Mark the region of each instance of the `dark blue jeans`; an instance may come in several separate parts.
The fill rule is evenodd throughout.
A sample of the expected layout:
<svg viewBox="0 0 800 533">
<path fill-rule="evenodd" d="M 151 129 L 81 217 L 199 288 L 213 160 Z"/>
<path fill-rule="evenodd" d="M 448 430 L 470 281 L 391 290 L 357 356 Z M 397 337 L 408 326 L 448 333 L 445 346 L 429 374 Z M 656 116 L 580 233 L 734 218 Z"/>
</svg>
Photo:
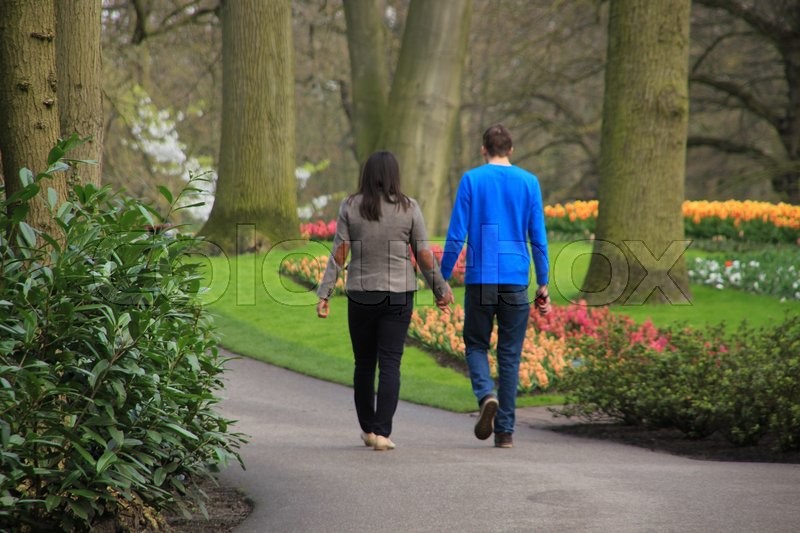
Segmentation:
<svg viewBox="0 0 800 533">
<path fill-rule="evenodd" d="M 497 362 L 498 377 L 497 384 L 497 395 L 499 407 L 494 424 L 495 433 L 505 432 L 513 433 L 515 424 L 515 410 L 521 352 L 526 333 L 530 307 L 526 285 L 467 285 L 465 296 L 465 320 L 463 333 L 466 349 L 466 357 L 469 368 L 473 391 L 479 403 L 487 394 L 494 394 L 494 382 L 491 377 L 488 356 L 491 334 L 495 317 L 498 325 Z"/>
<path fill-rule="evenodd" d="M 400 366 L 407 332 L 413 308 L 414 292 L 403 293 L 375 292 L 352 292 L 348 293 L 348 321 L 355 362 L 353 383 L 356 412 L 362 431 L 388 437 L 392 430 L 392 420 L 398 404 L 400 384 Z M 377 397 L 376 402 L 375 381 L 376 366 L 379 370 Z"/>
</svg>

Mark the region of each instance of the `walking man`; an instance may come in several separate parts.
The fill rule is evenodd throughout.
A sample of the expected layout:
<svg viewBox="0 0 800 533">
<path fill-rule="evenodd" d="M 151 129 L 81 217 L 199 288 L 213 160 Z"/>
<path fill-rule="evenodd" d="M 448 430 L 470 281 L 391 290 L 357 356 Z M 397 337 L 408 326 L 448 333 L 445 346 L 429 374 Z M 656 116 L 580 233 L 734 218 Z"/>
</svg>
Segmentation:
<svg viewBox="0 0 800 533">
<path fill-rule="evenodd" d="M 526 333 L 530 307 L 528 289 L 533 258 L 537 285 L 534 305 L 542 315 L 550 312 L 550 301 L 547 287 L 549 270 L 547 243 L 541 190 L 536 176 L 509 162 L 513 147 L 511 135 L 503 125 L 497 123 L 484 131 L 481 151 L 485 164 L 467 171 L 460 181 L 450 221 L 441 270 L 445 279 L 449 279 L 462 247 L 466 242 L 465 317 L 463 334 L 472 387 L 480 409 L 474 432 L 477 439 L 486 440 L 494 433 L 495 447 L 512 448 L 515 423 L 515 410 L 521 352 Z M 497 360 L 498 378 L 496 394 L 487 356 L 495 317 L 498 325 Z"/>
</svg>

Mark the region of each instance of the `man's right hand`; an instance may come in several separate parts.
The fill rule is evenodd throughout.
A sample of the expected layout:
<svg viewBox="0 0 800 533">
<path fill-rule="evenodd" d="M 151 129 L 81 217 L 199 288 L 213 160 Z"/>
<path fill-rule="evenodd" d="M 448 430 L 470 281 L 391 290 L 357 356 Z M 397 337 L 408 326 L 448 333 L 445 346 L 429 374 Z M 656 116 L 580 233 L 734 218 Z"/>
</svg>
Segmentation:
<svg viewBox="0 0 800 533">
<path fill-rule="evenodd" d="M 538 286 L 534 302 L 535 307 L 540 315 L 546 315 L 550 312 L 552 308 L 549 295 L 549 292 L 546 285 Z"/>
</svg>

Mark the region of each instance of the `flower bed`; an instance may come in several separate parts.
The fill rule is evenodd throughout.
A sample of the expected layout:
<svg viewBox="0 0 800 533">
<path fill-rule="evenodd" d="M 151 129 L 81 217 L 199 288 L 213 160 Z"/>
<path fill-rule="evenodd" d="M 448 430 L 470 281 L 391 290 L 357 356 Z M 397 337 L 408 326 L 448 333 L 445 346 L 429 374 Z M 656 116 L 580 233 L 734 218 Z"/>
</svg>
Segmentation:
<svg viewBox="0 0 800 533">
<path fill-rule="evenodd" d="M 321 281 L 330 256 L 320 256 L 316 257 L 304 256 L 300 259 L 294 258 L 287 258 L 280 265 L 280 273 L 293 279 L 302 285 L 309 287 L 317 287 Z M 465 250 L 462 251 L 454 268 L 449 282 L 451 286 L 463 286 L 466 265 Z M 346 270 L 338 277 L 334 291 L 334 295 L 343 295 L 346 281 Z M 443 251 L 440 246 L 432 245 L 431 249 L 438 261 L 441 261 Z M 424 289 L 427 285 L 418 270 L 418 289 Z M 411 258 L 412 264 L 417 267 L 412 254 Z"/>
<path fill-rule="evenodd" d="M 800 250 L 766 250 L 761 252 L 741 254 L 735 259 L 722 260 L 697 258 L 689 266 L 689 278 L 694 283 L 713 286 L 719 289 L 732 288 L 754 293 L 769 294 L 785 300 L 800 300 Z"/>
<path fill-rule="evenodd" d="M 579 345 L 584 336 L 602 340 L 613 327 L 620 328 L 625 332 L 630 343 L 661 351 L 668 345 L 668 338 L 649 322 L 639 325 L 629 318 L 611 314 L 607 308 L 589 307 L 583 302 L 566 306 L 554 306 L 552 312 L 543 318 L 533 309 L 523 347 L 519 375 L 519 392 L 525 393 L 556 389 L 566 366 L 581 360 Z M 456 304 L 449 315 L 431 307 L 415 309 L 408 334 L 426 347 L 463 361 L 465 357 L 465 348 L 463 338 L 464 309 Z M 497 330 L 496 325 L 491 335 L 489 357 L 492 374 L 496 378 L 497 366 L 496 360 Z"/>
<path fill-rule="evenodd" d="M 783 203 L 774 204 L 765 202 L 728 200 L 730 201 L 684 201 L 682 207 L 685 225 L 685 233 L 688 238 L 703 239 L 721 238 L 742 241 L 776 243 L 780 242 L 797 243 L 800 238 L 800 207 Z M 554 232 L 590 235 L 594 233 L 599 203 L 595 201 L 579 201 L 545 207 L 547 229 Z"/>
<path fill-rule="evenodd" d="M 300 232 L 302 237 L 314 241 L 326 241 L 333 240 L 336 230 L 336 220 L 332 220 L 327 222 L 320 220 L 314 222 L 304 223 L 300 225 Z"/>
<path fill-rule="evenodd" d="M 766 202 L 729 200 L 725 201 L 685 201 L 682 206 L 686 237 L 696 239 L 728 239 L 738 241 L 780 243 L 800 243 L 800 206 L 781 203 L 774 204 Z M 588 237 L 594 234 L 599 202 L 594 200 L 544 206 L 546 225 L 549 232 L 571 235 L 580 234 Z M 331 240 L 335 233 L 335 220 L 328 222 L 320 221 L 301 225 L 301 234 L 313 240 Z"/>
<path fill-rule="evenodd" d="M 288 258 L 281 262 L 279 272 L 293 279 L 302 285 L 311 288 L 316 288 L 322 279 L 330 256 L 321 256 L 315 257 L 307 256 L 303 256 L 302 259 Z M 338 278 L 336 282 L 333 295 L 344 295 L 344 291 L 346 276 L 346 270 Z"/>
<path fill-rule="evenodd" d="M 521 360 L 519 391 L 524 392 L 551 390 L 556 387 L 565 366 L 579 359 L 581 355 L 577 347 L 581 337 L 603 338 L 612 324 L 624 329 L 631 343 L 639 344 L 661 351 L 667 345 L 668 339 L 648 321 L 639 326 L 629 318 L 612 315 L 607 308 L 589 307 L 581 302 L 567 306 L 554 306 L 552 312 L 544 317 L 532 311 Z M 464 318 L 463 308 L 456 304 L 448 315 L 433 307 L 422 307 L 415 309 L 408 334 L 423 344 L 425 348 L 464 361 L 465 349 L 462 333 Z M 328 261 L 328 256 L 311 257 L 307 255 L 301 259 L 288 259 L 281 263 L 280 272 L 309 287 L 316 287 L 321 279 Z M 496 359 L 497 327 L 491 336 L 490 367 L 496 376 Z M 344 295 L 345 273 L 337 280 L 334 295 Z M 433 252 L 441 257 L 441 249 Z M 419 284 L 424 286 L 424 282 L 420 277 Z M 463 252 L 459 262 L 463 265 Z"/>
</svg>

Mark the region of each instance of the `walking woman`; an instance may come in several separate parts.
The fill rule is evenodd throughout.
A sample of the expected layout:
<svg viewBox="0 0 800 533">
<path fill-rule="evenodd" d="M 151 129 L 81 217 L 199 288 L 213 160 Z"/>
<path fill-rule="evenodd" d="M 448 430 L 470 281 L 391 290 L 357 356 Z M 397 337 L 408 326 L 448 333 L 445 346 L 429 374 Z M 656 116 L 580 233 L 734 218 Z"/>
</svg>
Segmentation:
<svg viewBox="0 0 800 533">
<path fill-rule="evenodd" d="M 428 245 L 424 220 L 417 202 L 401 192 L 399 165 L 392 152 L 380 151 L 372 154 L 362 168 L 358 192 L 345 199 L 340 206 L 332 253 L 318 290 L 317 316 L 325 319 L 329 313 L 329 299 L 349 252 L 351 259 L 347 269 L 348 323 L 355 364 L 353 381 L 355 406 L 364 444 L 380 451 L 394 449 L 395 445 L 390 439 L 393 417 L 398 403 L 400 384 L 400 366 L 417 284 L 415 273 L 409 254 L 410 244 L 418 265 L 440 308 L 445 309 L 454 301 L 451 289 L 444 280 Z M 375 388 L 376 366 L 379 371 L 377 398 Z"/>
</svg>

